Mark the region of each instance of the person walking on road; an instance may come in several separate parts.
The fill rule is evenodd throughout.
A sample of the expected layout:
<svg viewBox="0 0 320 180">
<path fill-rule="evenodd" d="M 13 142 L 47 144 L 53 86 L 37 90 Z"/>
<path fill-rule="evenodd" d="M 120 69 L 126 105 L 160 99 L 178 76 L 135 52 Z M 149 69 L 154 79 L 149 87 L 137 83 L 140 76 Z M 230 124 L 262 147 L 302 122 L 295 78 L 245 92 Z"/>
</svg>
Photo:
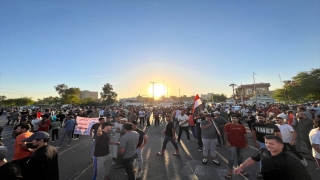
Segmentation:
<svg viewBox="0 0 320 180">
<path fill-rule="evenodd" d="M 182 132 L 185 131 L 188 140 L 186 141 L 188 142 L 190 141 L 189 126 L 189 117 L 185 114 L 185 110 L 183 110 L 182 109 L 180 117 L 179 115 L 178 117 L 179 127 L 179 132 L 178 136 L 177 143 L 180 143 L 181 135 L 182 137 Z"/>
<path fill-rule="evenodd" d="M 105 122 L 105 120 L 102 116 L 100 119 L 99 117 L 99 122 L 94 124 L 94 126 L 93 124 L 90 130 L 90 135 L 92 139 L 92 157 L 94 157 L 95 146 L 95 142 L 96 136 L 98 129 L 100 126 L 101 125 Z M 93 137 L 92 135 L 93 133 Z"/>
<path fill-rule="evenodd" d="M 220 133 L 218 131 L 217 126 L 213 120 L 212 116 L 208 114 L 206 114 L 206 121 L 201 121 L 200 128 L 201 126 L 201 134 L 203 145 L 203 155 L 204 157 L 202 162 L 204 163 L 202 164 L 206 164 L 208 160 L 207 159 L 210 150 L 210 154 L 212 157 L 212 162 L 218 165 L 220 165 L 220 162 L 216 159 L 216 155 L 215 151 L 218 143 L 217 137 L 218 139 L 218 133 L 220 136 Z"/>
<path fill-rule="evenodd" d="M 132 121 L 133 127 L 133 131 L 137 132 L 139 135 L 139 140 L 136 151 L 137 151 L 137 159 L 136 159 L 138 166 L 138 170 L 136 178 L 141 178 L 143 174 L 142 167 L 143 169 L 143 160 L 142 155 L 143 149 L 148 141 L 148 137 L 141 129 L 137 128 L 138 123 L 136 122 L 138 121 Z"/>
<path fill-rule="evenodd" d="M 237 165 L 240 166 L 243 162 L 243 157 L 244 151 L 249 149 L 249 148 L 246 129 L 242 124 L 239 124 L 239 120 L 237 115 L 230 115 L 231 123 L 225 125 L 224 130 L 226 138 L 226 143 L 229 153 L 229 157 L 228 161 L 229 169 L 225 176 L 228 180 L 232 178 L 232 171 L 234 163 L 235 158 L 237 157 Z M 243 171 L 240 173 L 245 176 L 249 175 L 248 174 L 247 172 Z"/>
<path fill-rule="evenodd" d="M 135 173 L 133 169 L 133 162 L 137 157 L 136 147 L 137 147 L 139 140 L 139 134 L 136 132 L 132 131 L 133 128 L 132 123 L 127 123 L 123 126 L 126 133 L 126 134 L 122 136 L 120 140 L 120 144 L 119 149 L 120 147 L 119 154 L 123 156 L 122 159 L 122 163 L 127 175 L 128 180 L 135 180 Z"/>
<path fill-rule="evenodd" d="M 307 166 L 308 164 L 306 161 L 306 159 L 302 157 L 302 155 L 298 152 L 297 151 L 295 145 L 295 140 L 297 136 L 297 133 L 293 130 L 292 126 L 289 125 L 284 123 L 284 119 L 278 115 L 275 120 L 277 124 L 276 124 L 279 128 L 281 133 L 284 146 L 284 150 L 288 149 L 287 148 L 291 149 L 289 150 L 298 157 L 304 166 Z"/>
<path fill-rule="evenodd" d="M 180 156 L 179 149 L 177 144 L 175 140 L 176 139 L 175 135 L 175 131 L 174 124 L 173 122 L 170 114 L 168 114 L 167 113 L 166 118 L 167 123 L 166 128 L 163 132 L 163 133 L 165 136 L 165 138 L 163 142 L 161 151 L 156 154 L 159 155 L 164 155 L 164 152 L 166 148 L 168 142 L 171 141 L 171 142 L 175 148 L 176 151 L 174 155 L 179 156 Z"/>
<path fill-rule="evenodd" d="M 70 144 L 72 140 L 72 132 L 75 124 L 75 120 L 74 120 L 72 115 L 69 115 L 67 118 L 64 126 L 65 128 L 64 132 L 60 140 L 60 142 L 58 146 L 56 147 L 57 149 L 61 148 L 61 146 L 66 136 L 68 136 L 69 140 L 68 141 L 67 146 L 70 146 Z"/>
<path fill-rule="evenodd" d="M 315 123 L 316 128 L 311 130 L 309 134 L 309 138 L 312 145 L 312 150 L 313 156 L 315 159 L 319 168 L 320 168 L 320 120 L 314 120 L 314 125 Z"/>
<path fill-rule="evenodd" d="M 94 171 L 93 175 L 92 180 L 109 180 L 110 171 L 112 167 L 112 157 L 110 153 L 109 145 L 118 145 L 121 143 L 117 142 L 110 141 L 110 132 L 113 125 L 109 122 L 105 122 L 101 125 L 100 125 L 96 134 L 96 139 L 94 155 Z"/>
</svg>

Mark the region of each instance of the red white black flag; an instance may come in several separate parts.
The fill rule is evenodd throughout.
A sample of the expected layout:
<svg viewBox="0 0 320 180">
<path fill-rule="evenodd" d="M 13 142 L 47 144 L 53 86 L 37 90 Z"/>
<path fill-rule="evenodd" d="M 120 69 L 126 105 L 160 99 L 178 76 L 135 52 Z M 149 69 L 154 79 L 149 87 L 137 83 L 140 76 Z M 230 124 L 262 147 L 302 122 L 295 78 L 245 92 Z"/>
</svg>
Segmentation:
<svg viewBox="0 0 320 180">
<path fill-rule="evenodd" d="M 193 110 L 192 108 L 193 112 L 193 117 L 196 118 L 204 108 L 202 102 L 199 97 L 198 94 L 196 94 L 193 105 Z"/>
</svg>

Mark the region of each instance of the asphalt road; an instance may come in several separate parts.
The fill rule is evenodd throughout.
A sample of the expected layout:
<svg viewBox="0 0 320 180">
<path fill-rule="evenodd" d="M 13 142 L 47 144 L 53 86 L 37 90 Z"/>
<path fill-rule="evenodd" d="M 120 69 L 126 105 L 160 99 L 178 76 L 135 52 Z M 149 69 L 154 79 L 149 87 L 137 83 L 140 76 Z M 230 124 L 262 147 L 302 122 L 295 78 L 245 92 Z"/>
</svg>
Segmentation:
<svg viewBox="0 0 320 180">
<path fill-rule="evenodd" d="M 156 154 L 161 148 L 164 137 L 162 133 L 165 127 L 165 123 L 161 122 L 161 126 L 141 127 L 149 137 L 149 140 L 143 152 L 144 164 L 144 174 L 141 180 L 206 180 L 223 179 L 227 169 L 227 164 L 228 154 L 227 150 L 217 147 L 217 157 L 221 164 L 222 165 L 218 166 L 209 161 L 206 165 L 202 165 L 202 152 L 197 151 L 197 144 L 192 141 L 187 143 L 186 133 L 182 135 L 181 144 L 178 145 L 180 149 L 181 156 L 179 157 L 173 156 L 174 150 L 173 145 L 169 142 L 167 146 L 167 150 L 164 156 L 157 156 Z M 90 180 L 93 172 L 93 167 L 90 162 L 91 158 L 91 139 L 87 136 L 80 136 L 79 140 L 73 140 L 70 147 L 66 147 L 66 139 L 59 152 L 59 162 L 60 180 Z M 4 127 L 2 134 L 2 141 L 8 148 L 9 152 L 6 159 L 10 161 L 13 155 L 13 142 L 11 137 L 12 127 L 5 125 L 6 121 L 5 116 L 0 116 L 0 125 Z M 259 165 L 255 163 L 255 165 L 246 169 L 249 174 L 248 178 L 240 175 L 234 175 L 232 179 L 256 179 L 255 175 L 259 170 Z M 320 180 L 320 171 L 317 167 L 315 161 L 308 161 L 308 165 L 307 168 L 314 180 Z M 111 173 L 111 180 L 125 180 L 126 178 L 124 168 L 120 169 L 113 169 Z M 249 138 L 251 146 L 249 150 L 245 151 L 244 155 L 245 159 L 249 157 L 256 151 L 253 147 L 253 143 L 252 138 Z M 58 142 L 54 142 L 50 145 L 57 146 Z M 60 137 L 62 133 L 60 132 Z"/>
</svg>

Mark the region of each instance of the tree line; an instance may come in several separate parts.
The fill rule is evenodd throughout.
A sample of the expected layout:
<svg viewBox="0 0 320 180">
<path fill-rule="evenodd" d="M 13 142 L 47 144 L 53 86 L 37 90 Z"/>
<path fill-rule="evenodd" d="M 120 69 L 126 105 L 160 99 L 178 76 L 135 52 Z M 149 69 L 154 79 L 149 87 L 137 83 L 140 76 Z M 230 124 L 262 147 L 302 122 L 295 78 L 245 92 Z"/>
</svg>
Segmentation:
<svg viewBox="0 0 320 180">
<path fill-rule="evenodd" d="M 6 96 L 0 96 L 0 105 L 7 106 L 12 106 L 33 105 L 31 104 L 40 105 L 52 105 L 63 104 L 86 105 L 109 105 L 117 102 L 117 93 L 113 91 L 113 87 L 111 84 L 107 83 L 102 87 L 102 91 L 100 93 L 100 98 L 98 101 L 93 99 L 89 97 L 82 99 L 80 99 L 81 90 L 77 87 L 69 87 L 65 84 L 59 84 L 55 86 L 54 87 L 59 96 L 53 97 L 51 96 L 40 99 L 37 99 L 37 101 L 32 100 L 32 98 L 30 97 L 14 98 L 7 99 Z"/>
</svg>

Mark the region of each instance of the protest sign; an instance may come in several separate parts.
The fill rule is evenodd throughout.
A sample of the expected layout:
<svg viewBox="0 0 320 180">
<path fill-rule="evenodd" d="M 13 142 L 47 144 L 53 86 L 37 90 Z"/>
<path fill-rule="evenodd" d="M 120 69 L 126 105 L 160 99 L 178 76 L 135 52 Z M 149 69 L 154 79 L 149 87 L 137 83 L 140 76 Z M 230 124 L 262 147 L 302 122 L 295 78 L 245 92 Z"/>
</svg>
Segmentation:
<svg viewBox="0 0 320 180">
<path fill-rule="evenodd" d="M 77 116 L 76 121 L 77 121 L 77 125 L 75 126 L 74 133 L 75 134 L 90 135 L 90 130 L 93 124 L 94 124 L 99 122 L 99 118 L 91 118 L 81 117 Z"/>
</svg>

